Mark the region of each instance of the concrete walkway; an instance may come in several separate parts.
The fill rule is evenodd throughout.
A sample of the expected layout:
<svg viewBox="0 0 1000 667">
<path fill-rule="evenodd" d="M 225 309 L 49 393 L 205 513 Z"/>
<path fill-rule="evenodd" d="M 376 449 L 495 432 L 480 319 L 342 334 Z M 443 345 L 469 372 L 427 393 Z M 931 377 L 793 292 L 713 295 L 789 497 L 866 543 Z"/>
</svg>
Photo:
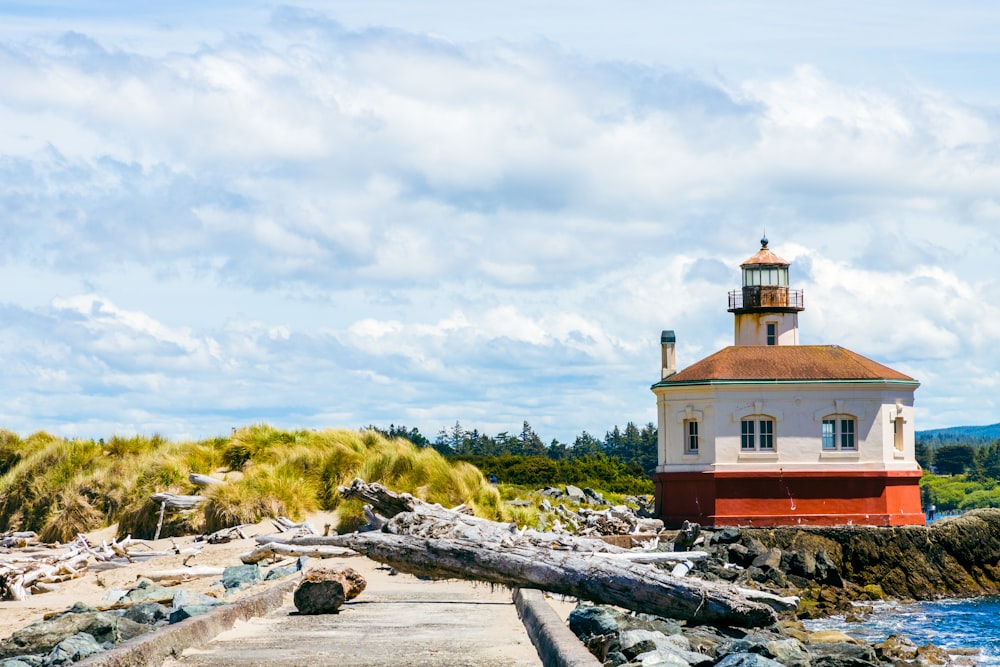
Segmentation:
<svg viewBox="0 0 1000 667">
<path fill-rule="evenodd" d="M 542 664 L 518 615 L 509 590 L 461 581 L 428 581 L 382 568 L 363 558 L 342 562 L 360 571 L 367 581 L 367 588 L 359 597 L 343 606 L 337 615 L 297 616 L 289 594 L 283 606 L 263 616 L 240 622 L 204 645 L 187 648 L 178 659 L 167 659 L 164 666 L 265 666 L 269 667 L 334 664 L 340 666 L 420 665 L 425 666 L 536 666 Z"/>
</svg>

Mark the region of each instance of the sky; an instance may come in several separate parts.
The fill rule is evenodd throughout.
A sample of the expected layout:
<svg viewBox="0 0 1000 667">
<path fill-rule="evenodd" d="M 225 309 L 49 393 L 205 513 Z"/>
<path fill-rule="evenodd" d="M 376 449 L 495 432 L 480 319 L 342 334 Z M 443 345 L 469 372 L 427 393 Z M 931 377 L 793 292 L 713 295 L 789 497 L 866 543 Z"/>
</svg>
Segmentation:
<svg viewBox="0 0 1000 667">
<path fill-rule="evenodd" d="M 651 385 L 659 379 L 661 329 L 675 330 L 680 368 L 733 343 L 727 293 L 740 285 L 739 266 L 767 235 L 771 249 L 791 262 L 791 287 L 804 290 L 800 343 L 841 345 L 917 378 L 917 430 L 1000 422 L 1000 15 L 1000 5 L 983 2 L 706 3 L 550 1 L 138 2 L 80 1 L 0 3 L 0 428 L 86 438 L 139 434 L 198 440 L 258 422 L 289 429 L 405 425 L 429 436 L 452 426 L 519 433 L 524 420 L 547 442 L 656 420 Z"/>
</svg>

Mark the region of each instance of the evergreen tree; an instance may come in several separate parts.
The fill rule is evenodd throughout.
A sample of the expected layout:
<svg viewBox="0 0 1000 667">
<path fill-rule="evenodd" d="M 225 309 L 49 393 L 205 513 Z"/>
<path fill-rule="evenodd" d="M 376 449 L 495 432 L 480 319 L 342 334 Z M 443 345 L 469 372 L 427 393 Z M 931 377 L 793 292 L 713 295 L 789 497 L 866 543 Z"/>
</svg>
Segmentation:
<svg viewBox="0 0 1000 667">
<path fill-rule="evenodd" d="M 944 475 L 961 474 L 974 465 L 975 452 L 970 445 L 946 445 L 937 449 L 935 453 L 935 468 L 937 473 Z"/>
<path fill-rule="evenodd" d="M 915 443 L 915 457 L 919 465 L 925 470 L 930 470 L 933 463 L 933 449 L 927 445 L 923 439 L 918 439 Z"/>
<path fill-rule="evenodd" d="M 622 447 L 622 434 L 617 424 L 612 431 L 606 433 L 603 445 L 603 451 L 607 456 L 621 459 Z"/>
<path fill-rule="evenodd" d="M 656 426 L 652 422 L 648 422 L 643 428 L 640 433 L 641 443 L 641 456 L 638 462 L 643 471 L 648 474 L 652 474 L 658 464 L 658 431 Z"/>
<path fill-rule="evenodd" d="M 570 451 L 570 456 L 575 458 L 600 454 L 603 452 L 602 443 L 596 438 L 584 430 L 580 435 L 575 438 L 573 445 Z"/>
<path fill-rule="evenodd" d="M 548 447 L 548 457 L 554 460 L 560 460 L 568 458 L 570 454 L 570 448 L 566 445 L 558 441 L 558 439 L 553 438 Z"/>
<path fill-rule="evenodd" d="M 520 454 L 527 456 L 547 456 L 547 449 L 544 443 L 541 439 L 534 431 L 526 419 L 523 423 L 522 432 L 520 438 Z"/>
</svg>

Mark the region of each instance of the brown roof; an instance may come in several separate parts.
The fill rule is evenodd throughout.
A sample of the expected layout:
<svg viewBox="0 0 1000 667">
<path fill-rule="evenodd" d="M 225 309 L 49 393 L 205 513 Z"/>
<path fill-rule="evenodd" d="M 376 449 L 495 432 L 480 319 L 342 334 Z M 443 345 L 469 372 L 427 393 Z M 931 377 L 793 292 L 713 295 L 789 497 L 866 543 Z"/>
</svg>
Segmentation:
<svg viewBox="0 0 1000 667">
<path fill-rule="evenodd" d="M 790 263 L 773 252 L 764 244 L 760 250 L 754 255 L 741 264 L 741 268 L 751 265 L 779 265 L 788 266 Z"/>
<path fill-rule="evenodd" d="M 916 382 L 913 378 L 839 346 L 822 345 L 804 346 L 792 345 L 780 346 L 732 346 L 725 348 L 663 380 L 661 384 L 726 380 L 744 381 L 757 380 L 884 380 Z"/>
</svg>

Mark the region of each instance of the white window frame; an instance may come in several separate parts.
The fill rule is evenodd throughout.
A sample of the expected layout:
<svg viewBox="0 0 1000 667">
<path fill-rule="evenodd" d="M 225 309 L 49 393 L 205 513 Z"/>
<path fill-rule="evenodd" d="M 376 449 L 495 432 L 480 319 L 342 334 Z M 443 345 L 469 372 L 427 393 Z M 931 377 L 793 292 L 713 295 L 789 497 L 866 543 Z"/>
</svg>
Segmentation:
<svg viewBox="0 0 1000 667">
<path fill-rule="evenodd" d="M 688 419 L 684 421 L 684 441 L 685 445 L 684 450 L 685 454 L 698 454 L 700 445 L 699 421 L 695 419 Z"/>
<path fill-rule="evenodd" d="M 741 419 L 741 433 L 740 448 L 741 452 L 776 452 L 775 424 L 776 419 L 767 415 L 749 415 Z"/>
<path fill-rule="evenodd" d="M 855 416 L 847 414 L 833 414 L 823 417 L 821 431 L 821 447 L 823 451 L 858 451 L 857 425 L 858 421 Z"/>
</svg>

